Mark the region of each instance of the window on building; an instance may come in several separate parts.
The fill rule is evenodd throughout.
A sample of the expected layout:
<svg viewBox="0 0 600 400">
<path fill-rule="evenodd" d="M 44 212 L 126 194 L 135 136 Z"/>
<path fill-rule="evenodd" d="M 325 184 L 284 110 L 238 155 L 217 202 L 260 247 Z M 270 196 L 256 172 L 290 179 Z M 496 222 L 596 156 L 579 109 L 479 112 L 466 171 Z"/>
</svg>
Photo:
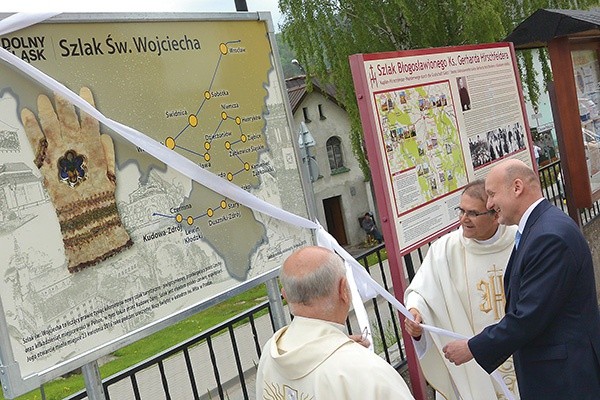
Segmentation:
<svg viewBox="0 0 600 400">
<path fill-rule="evenodd" d="M 322 104 L 318 104 L 318 108 L 320 119 L 321 120 L 325 120 L 326 118 L 326 117 L 323 113 L 323 109 Z"/>
<path fill-rule="evenodd" d="M 326 145 L 330 167 L 332 173 L 340 172 L 341 170 L 345 170 L 341 145 L 341 140 L 337 137 L 333 136 L 327 140 Z"/>
<path fill-rule="evenodd" d="M 310 117 L 309 119 L 308 111 L 307 107 L 303 107 L 303 111 L 304 121 L 307 123 L 311 122 Z"/>
</svg>

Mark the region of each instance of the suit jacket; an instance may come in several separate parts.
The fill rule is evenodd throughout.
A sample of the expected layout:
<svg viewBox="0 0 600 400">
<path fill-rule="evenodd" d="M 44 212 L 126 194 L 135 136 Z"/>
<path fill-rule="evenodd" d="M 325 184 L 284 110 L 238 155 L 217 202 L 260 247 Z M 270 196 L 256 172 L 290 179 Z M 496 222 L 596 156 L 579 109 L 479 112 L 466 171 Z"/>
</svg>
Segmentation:
<svg viewBox="0 0 600 400">
<path fill-rule="evenodd" d="M 506 315 L 501 321 L 488 327 L 468 341 L 468 345 L 475 359 L 489 374 L 512 354 L 522 400 L 558 400 L 583 399 L 600 400 L 600 316 L 596 294 L 593 265 L 590 250 L 578 226 L 565 214 L 544 199 L 531 213 L 524 228 L 518 249 L 513 250 L 505 273 Z"/>
</svg>

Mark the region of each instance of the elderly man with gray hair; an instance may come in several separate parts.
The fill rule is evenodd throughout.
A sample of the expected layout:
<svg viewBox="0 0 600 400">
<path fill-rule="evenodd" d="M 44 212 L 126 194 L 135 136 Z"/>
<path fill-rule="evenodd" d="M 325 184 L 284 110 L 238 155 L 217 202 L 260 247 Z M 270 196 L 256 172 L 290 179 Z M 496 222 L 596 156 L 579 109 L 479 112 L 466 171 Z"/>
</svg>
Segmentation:
<svg viewBox="0 0 600 400">
<path fill-rule="evenodd" d="M 323 247 L 309 246 L 296 251 L 284 262 L 280 275 L 283 296 L 287 301 L 294 318 L 291 324 L 277 331 L 265 346 L 258 366 L 256 390 L 256 399 L 283 399 L 287 400 L 304 399 L 336 399 L 341 400 L 390 399 L 401 400 L 413 398 L 406 384 L 397 371 L 382 359 L 347 336 L 344 326 L 351 303 L 351 294 L 346 277 L 343 261 L 337 254 Z"/>
</svg>

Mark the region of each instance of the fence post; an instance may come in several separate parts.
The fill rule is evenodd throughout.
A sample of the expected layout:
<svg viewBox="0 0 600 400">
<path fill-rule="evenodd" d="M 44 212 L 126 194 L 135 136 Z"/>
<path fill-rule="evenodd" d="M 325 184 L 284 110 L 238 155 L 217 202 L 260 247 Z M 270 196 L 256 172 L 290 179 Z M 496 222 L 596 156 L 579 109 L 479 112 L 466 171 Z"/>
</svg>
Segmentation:
<svg viewBox="0 0 600 400">
<path fill-rule="evenodd" d="M 82 366 L 82 372 L 84 379 L 86 388 L 87 396 L 88 400 L 105 400 L 105 397 L 97 361 L 93 361 L 89 363 Z"/>
<path fill-rule="evenodd" d="M 277 330 L 283 327 L 287 324 L 285 317 L 284 311 L 283 304 L 279 287 L 277 277 L 275 277 L 270 279 L 265 282 L 267 289 L 267 293 L 270 306 L 271 310 L 271 314 L 275 330 Z"/>
</svg>

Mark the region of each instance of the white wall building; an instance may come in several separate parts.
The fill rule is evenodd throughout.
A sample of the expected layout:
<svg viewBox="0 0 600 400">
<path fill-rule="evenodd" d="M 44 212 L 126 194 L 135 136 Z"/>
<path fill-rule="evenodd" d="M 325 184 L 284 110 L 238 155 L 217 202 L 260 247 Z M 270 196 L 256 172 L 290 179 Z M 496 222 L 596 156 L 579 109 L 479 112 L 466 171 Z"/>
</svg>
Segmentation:
<svg viewBox="0 0 600 400">
<path fill-rule="evenodd" d="M 307 92 L 304 75 L 286 80 L 293 115 L 296 134 L 299 130 L 303 121 L 315 140 L 315 146 L 309 149 L 310 153 L 316 160 L 319 170 L 319 176 L 313 183 L 317 217 L 319 221 L 337 240 L 342 245 L 359 245 L 365 241 L 366 235 L 359 225 L 359 218 L 366 212 L 375 212 L 373 198 L 369 182 L 365 182 L 362 172 L 352 150 L 350 138 L 350 123 L 347 112 L 336 99 L 335 89 L 329 85 L 321 85 L 313 80 L 313 91 Z"/>
</svg>

